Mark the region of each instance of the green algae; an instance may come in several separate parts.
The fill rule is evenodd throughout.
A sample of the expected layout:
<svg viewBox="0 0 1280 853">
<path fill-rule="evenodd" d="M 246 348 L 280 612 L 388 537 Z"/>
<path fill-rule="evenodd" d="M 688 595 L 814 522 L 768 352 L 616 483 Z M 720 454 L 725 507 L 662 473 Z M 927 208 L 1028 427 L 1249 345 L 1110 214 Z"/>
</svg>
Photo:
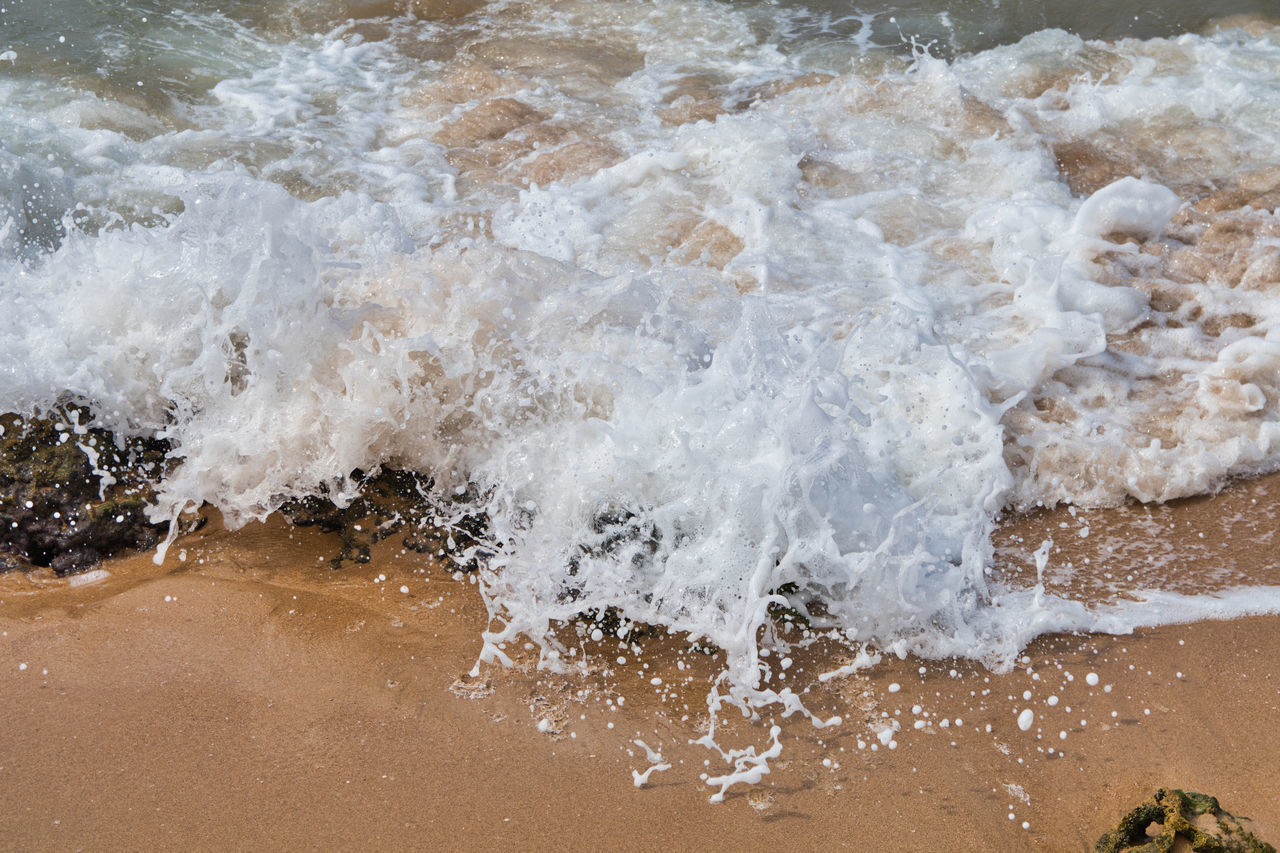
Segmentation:
<svg viewBox="0 0 1280 853">
<path fill-rule="evenodd" d="M 1242 827 L 1239 820 L 1221 808 L 1217 798 L 1205 794 L 1174 789 L 1161 789 L 1124 816 L 1115 827 L 1102 836 L 1095 846 L 1096 853 L 1170 853 L 1180 839 L 1195 853 L 1276 853 L 1276 848 L 1260 840 Z M 1155 835 L 1150 834 L 1149 827 L 1159 830 Z"/>
</svg>

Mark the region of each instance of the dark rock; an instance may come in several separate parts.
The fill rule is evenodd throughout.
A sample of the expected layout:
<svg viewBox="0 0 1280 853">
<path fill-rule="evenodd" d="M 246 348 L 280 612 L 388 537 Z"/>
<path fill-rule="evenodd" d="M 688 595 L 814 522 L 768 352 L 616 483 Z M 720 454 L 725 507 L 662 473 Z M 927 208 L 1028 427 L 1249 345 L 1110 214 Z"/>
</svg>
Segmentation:
<svg viewBox="0 0 1280 853">
<path fill-rule="evenodd" d="M 107 430 L 87 427 L 92 418 L 86 409 L 70 406 L 49 411 L 43 417 L 25 418 L 15 414 L 0 415 L 0 571 L 50 566 L 60 575 L 87 570 L 105 558 L 123 550 L 150 548 L 156 544 L 164 527 L 150 523 L 145 514 L 154 483 L 163 472 L 168 447 L 162 442 L 143 439 L 118 440 Z"/>
<path fill-rule="evenodd" d="M 322 531 L 339 533 L 342 549 L 329 563 L 337 569 L 346 561 L 369 562 L 373 544 L 403 532 L 402 545 L 408 549 L 433 556 L 458 571 L 474 571 L 486 550 L 487 517 L 468 508 L 475 495 L 465 495 L 449 498 L 436 492 L 432 479 L 415 472 L 386 467 L 372 476 L 357 471 L 354 476 L 360 483 L 358 496 L 348 504 L 340 507 L 327 495 L 310 496 L 285 502 L 280 511 L 296 526 L 318 526 Z"/>
</svg>

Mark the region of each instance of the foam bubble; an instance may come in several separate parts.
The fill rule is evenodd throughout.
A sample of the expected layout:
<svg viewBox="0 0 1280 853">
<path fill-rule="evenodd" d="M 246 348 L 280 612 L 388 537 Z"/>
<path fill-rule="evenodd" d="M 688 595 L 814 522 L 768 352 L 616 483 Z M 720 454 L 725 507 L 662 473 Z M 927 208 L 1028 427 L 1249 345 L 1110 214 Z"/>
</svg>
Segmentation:
<svg viewBox="0 0 1280 853">
<path fill-rule="evenodd" d="M 1032 709 L 1028 708 L 1023 710 L 1018 714 L 1017 721 L 1018 728 L 1022 731 L 1028 731 L 1034 723 L 1035 716 Z"/>
</svg>

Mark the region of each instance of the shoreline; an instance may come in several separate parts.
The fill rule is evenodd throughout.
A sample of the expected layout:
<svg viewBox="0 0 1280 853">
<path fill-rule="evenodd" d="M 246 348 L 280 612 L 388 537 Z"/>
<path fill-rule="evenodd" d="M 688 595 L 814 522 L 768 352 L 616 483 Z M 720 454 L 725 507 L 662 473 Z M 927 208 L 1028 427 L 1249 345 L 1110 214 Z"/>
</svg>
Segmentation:
<svg viewBox="0 0 1280 853">
<path fill-rule="evenodd" d="M 1155 12 L 1096 4 L 889 4 L 856 12 L 828 2 L 618 4 L 403 0 L 79 10 L 52 0 L 53 15 L 0 9 L 12 41 L 0 55 L 13 143 L 1 142 L 0 241 L 7 323 L 0 475 L 0 849 L 717 848 L 1089 849 L 1132 808 L 1166 787 L 1214 795 L 1264 840 L 1280 843 L 1280 559 L 1280 473 L 1214 490 L 1233 473 L 1280 465 L 1280 20 L 1258 0 L 1210 10 L 1179 0 Z M 1071 506 L 993 520 L 996 507 L 1129 500 L 1170 502 L 1087 512 Z M 871 655 L 827 625 L 829 615 L 897 652 Z M 276 513 L 267 522 L 228 532 L 211 500 L 232 520 Z M 626 617 L 686 626 L 684 638 Z M 467 575 L 486 558 L 502 572 Z"/>
<path fill-rule="evenodd" d="M 782 727 L 783 752 L 758 786 L 734 785 L 720 805 L 698 775 L 726 772 L 716 754 L 694 743 L 716 661 L 662 635 L 615 650 L 609 637 L 595 647 L 585 676 L 539 674 L 518 657 L 516 667 L 466 678 L 478 654 L 485 613 L 474 586 L 384 542 L 368 564 L 326 568 L 337 537 L 272 521 L 229 533 L 212 524 L 179 540 L 163 568 L 143 554 L 108 562 L 108 578 L 74 587 L 49 573 L 0 577 L 0 689 L 6 738 L 0 749 L 0 836 L 12 849 L 72 846 L 226 848 L 259 836 L 284 849 L 378 844 L 389 849 L 517 846 L 544 849 L 687 847 L 714 849 L 823 839 L 837 847 L 899 849 L 1087 849 L 1124 814 L 1162 786 L 1210 793 L 1265 842 L 1280 838 L 1280 679 L 1270 671 L 1280 655 L 1280 616 L 1175 625 L 1123 635 L 1051 635 L 1033 641 L 1016 670 L 999 676 L 970 661 L 893 660 L 816 688 L 805 700 L 818 714 L 844 713 L 843 725 L 821 730 L 800 719 L 725 720 L 724 744 L 765 748 L 770 723 Z M 1187 563 L 1164 563 L 1168 575 L 1217 564 L 1201 583 L 1264 564 L 1278 478 L 1232 485 L 1218 496 L 1155 507 L 1073 513 L 1061 510 L 1006 522 L 999 537 L 1010 554 L 1021 537 L 1028 555 L 1044 530 L 1061 531 L 1062 553 L 1049 564 L 1047 583 L 1101 590 L 1102 560 L 1083 561 L 1088 552 L 1134 536 Z M 789 675 L 808 684 L 841 662 L 820 651 L 797 657 Z M 632 779 L 651 765 L 638 739 L 672 765 L 638 789 Z M 880 743 L 876 727 L 895 721 L 899 730 Z M 1024 732 L 1016 720 L 1029 707 L 1035 719 Z"/>
</svg>

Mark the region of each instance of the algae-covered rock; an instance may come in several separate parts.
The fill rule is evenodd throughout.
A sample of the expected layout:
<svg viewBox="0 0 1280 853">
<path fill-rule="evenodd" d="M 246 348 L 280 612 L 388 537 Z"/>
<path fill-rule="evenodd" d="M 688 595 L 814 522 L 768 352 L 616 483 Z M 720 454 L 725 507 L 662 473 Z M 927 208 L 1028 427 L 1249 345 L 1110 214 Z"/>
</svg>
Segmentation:
<svg viewBox="0 0 1280 853">
<path fill-rule="evenodd" d="M 1100 838 L 1095 847 L 1096 853 L 1170 853 L 1180 838 L 1189 849 L 1198 853 L 1276 853 L 1276 849 L 1244 829 L 1236 818 L 1221 808 L 1216 798 L 1208 795 L 1174 789 L 1160 789 L 1152 796 L 1124 816 L 1116 826 Z M 1153 835 L 1148 831 L 1149 827 L 1159 831 Z"/>
<path fill-rule="evenodd" d="M 286 502 L 280 510 L 290 522 L 299 526 L 317 525 L 322 531 L 339 533 L 343 548 L 329 563 L 336 569 L 348 560 L 360 563 L 369 562 L 372 544 L 403 532 L 402 544 L 409 549 L 430 555 L 448 563 L 453 570 L 470 571 L 476 568 L 487 526 L 486 517 L 467 510 L 468 496 L 451 499 L 436 493 L 431 479 L 415 472 L 385 467 L 374 475 L 354 474 L 359 483 L 359 495 L 342 507 L 326 496 L 310 496 Z"/>
<path fill-rule="evenodd" d="M 87 409 L 65 406 L 38 417 L 25 418 L 15 414 L 0 415 L 0 570 L 52 567 L 59 575 L 87 570 L 106 557 L 123 550 L 149 548 L 157 543 L 162 529 L 148 521 L 145 512 L 153 482 L 162 474 L 167 448 L 161 441 L 138 439 L 119 441 L 109 431 L 85 426 L 91 421 Z"/>
</svg>

